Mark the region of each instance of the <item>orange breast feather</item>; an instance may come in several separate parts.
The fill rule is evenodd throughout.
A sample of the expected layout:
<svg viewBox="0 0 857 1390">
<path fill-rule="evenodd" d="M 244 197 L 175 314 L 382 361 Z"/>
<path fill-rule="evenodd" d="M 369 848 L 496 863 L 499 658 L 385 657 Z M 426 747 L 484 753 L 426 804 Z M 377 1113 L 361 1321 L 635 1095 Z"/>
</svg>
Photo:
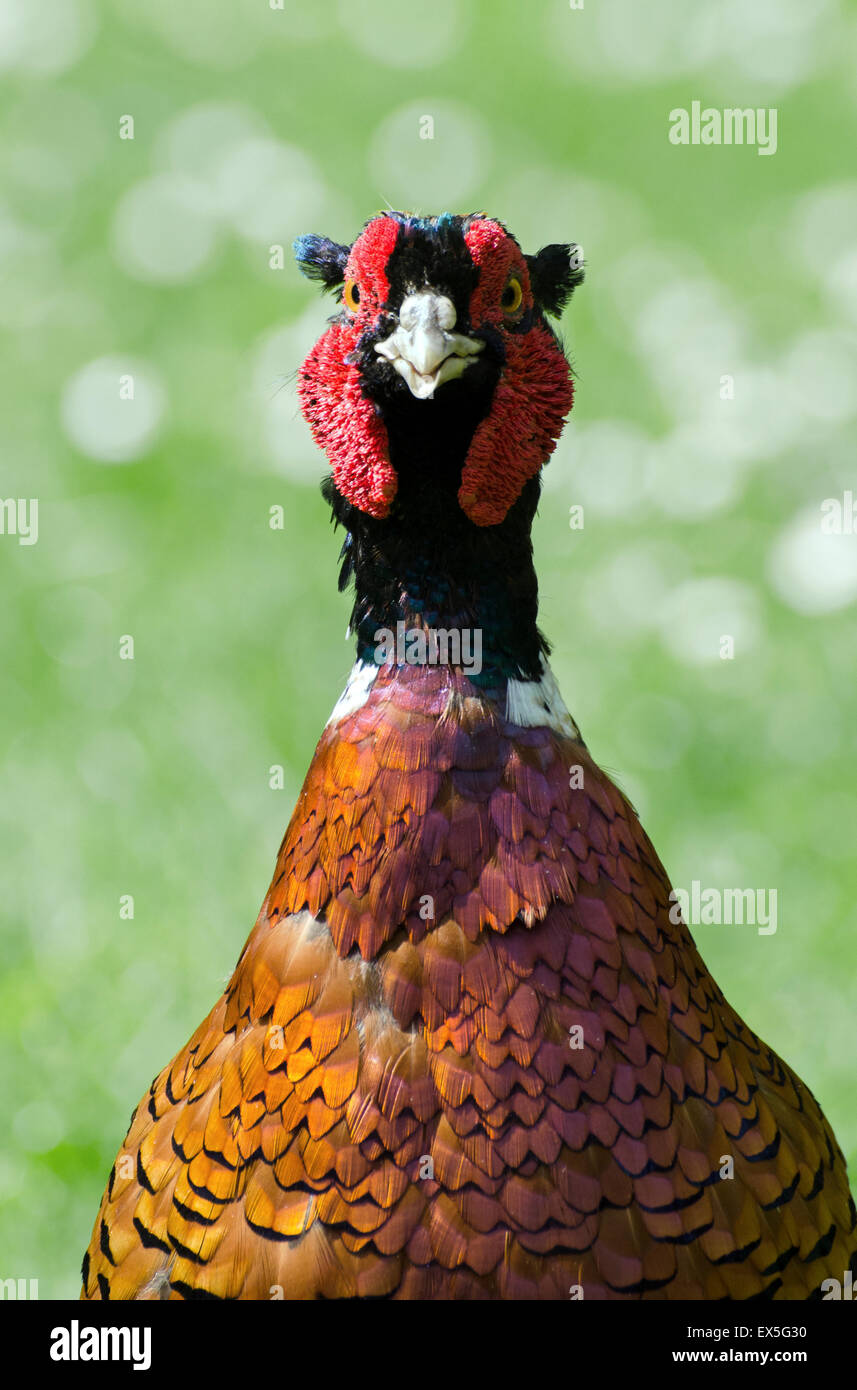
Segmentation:
<svg viewBox="0 0 857 1390">
<path fill-rule="evenodd" d="M 417 667 L 394 680 L 381 671 L 365 704 L 325 730 L 280 851 L 271 887 L 224 996 L 139 1105 L 111 1175 L 84 1264 L 84 1296 L 117 1298 L 378 1296 L 457 1298 L 619 1298 L 807 1297 L 829 1275 L 841 1278 L 853 1248 L 854 1216 L 841 1153 L 810 1091 L 733 1013 L 705 968 L 685 926 L 670 921 L 670 884 L 630 805 L 591 760 L 583 743 L 549 729 L 509 725 L 498 702 L 447 672 Z M 728 1158 L 735 1177 L 720 1180 Z"/>
</svg>

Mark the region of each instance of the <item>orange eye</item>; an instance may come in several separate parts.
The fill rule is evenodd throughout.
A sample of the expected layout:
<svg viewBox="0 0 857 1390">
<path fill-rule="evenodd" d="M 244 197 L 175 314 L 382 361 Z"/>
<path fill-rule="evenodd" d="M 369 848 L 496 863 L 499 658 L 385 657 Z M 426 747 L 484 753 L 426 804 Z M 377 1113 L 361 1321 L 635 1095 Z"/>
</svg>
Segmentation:
<svg viewBox="0 0 857 1390">
<path fill-rule="evenodd" d="M 505 314 L 510 315 L 515 314 L 521 306 L 523 298 L 523 292 L 521 283 L 514 275 L 508 282 L 501 299 L 501 306 Z"/>
<path fill-rule="evenodd" d="M 360 301 L 360 290 L 355 280 L 346 280 L 344 288 L 343 297 L 346 308 L 353 313 L 357 312 Z"/>
</svg>

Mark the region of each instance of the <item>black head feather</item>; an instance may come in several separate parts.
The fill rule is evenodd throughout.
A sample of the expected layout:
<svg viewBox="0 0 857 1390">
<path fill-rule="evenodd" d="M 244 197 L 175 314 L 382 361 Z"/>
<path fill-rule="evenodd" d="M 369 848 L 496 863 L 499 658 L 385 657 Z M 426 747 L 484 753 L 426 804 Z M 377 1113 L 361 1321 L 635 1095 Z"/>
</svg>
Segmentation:
<svg viewBox="0 0 857 1390">
<path fill-rule="evenodd" d="M 320 281 L 327 290 L 335 290 L 343 283 L 345 270 L 350 250 L 349 246 L 339 244 L 325 237 L 314 234 L 307 234 L 294 239 L 293 252 L 303 274 L 313 280 Z"/>
<path fill-rule="evenodd" d="M 551 244 L 541 249 L 537 254 L 526 256 L 534 297 L 544 313 L 557 316 L 561 314 L 574 290 L 584 280 L 582 250 L 577 244 Z"/>
</svg>

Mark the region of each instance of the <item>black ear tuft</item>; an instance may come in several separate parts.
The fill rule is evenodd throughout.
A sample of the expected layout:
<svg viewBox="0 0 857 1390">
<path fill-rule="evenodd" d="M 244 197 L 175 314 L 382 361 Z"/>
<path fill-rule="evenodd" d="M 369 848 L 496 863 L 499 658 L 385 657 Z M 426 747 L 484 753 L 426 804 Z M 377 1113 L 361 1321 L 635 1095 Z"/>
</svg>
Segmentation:
<svg viewBox="0 0 857 1390">
<path fill-rule="evenodd" d="M 334 290 L 343 283 L 345 268 L 351 247 L 336 243 L 328 238 L 313 234 L 308 234 L 296 238 L 293 244 L 293 252 L 303 274 L 309 278 L 322 282 L 326 289 Z"/>
<path fill-rule="evenodd" d="M 561 314 L 574 290 L 584 279 L 582 248 L 576 244 L 552 244 L 543 248 L 535 255 L 526 256 L 534 298 L 545 313 L 557 316 Z"/>
</svg>

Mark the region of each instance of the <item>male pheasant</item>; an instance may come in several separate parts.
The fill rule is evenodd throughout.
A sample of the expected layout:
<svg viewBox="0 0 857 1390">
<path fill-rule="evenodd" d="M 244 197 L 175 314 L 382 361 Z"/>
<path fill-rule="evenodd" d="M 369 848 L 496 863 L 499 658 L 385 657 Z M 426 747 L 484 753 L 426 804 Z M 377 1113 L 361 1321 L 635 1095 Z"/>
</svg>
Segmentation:
<svg viewBox="0 0 857 1390">
<path fill-rule="evenodd" d="M 284 839 L 267 897 L 223 997 L 139 1104 L 110 1177 L 83 1266 L 84 1298 L 309 1297 L 680 1299 L 810 1298 L 844 1274 L 855 1252 L 855 1215 L 842 1154 L 812 1092 L 729 1008 L 679 917 L 666 875 L 629 802 L 594 763 L 559 695 L 539 629 L 530 531 L 545 463 L 573 401 L 569 365 L 546 316 L 558 316 L 583 275 L 576 247 L 552 245 L 528 256 L 500 223 L 483 215 L 422 218 L 392 212 L 371 219 L 351 248 L 311 235 L 295 243 L 302 270 L 342 294 L 338 312 L 298 374 L 302 409 L 333 467 L 323 494 L 346 532 L 340 588 L 353 581 L 357 664 L 323 733 Z"/>
</svg>

